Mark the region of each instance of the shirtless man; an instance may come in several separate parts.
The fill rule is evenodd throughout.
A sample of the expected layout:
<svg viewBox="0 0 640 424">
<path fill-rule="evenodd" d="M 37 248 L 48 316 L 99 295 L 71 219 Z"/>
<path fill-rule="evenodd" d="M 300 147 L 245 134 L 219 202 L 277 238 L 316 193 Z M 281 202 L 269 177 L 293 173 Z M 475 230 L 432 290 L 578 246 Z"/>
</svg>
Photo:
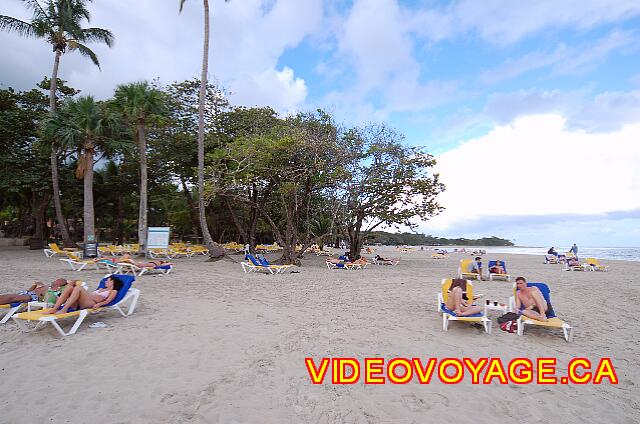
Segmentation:
<svg viewBox="0 0 640 424">
<path fill-rule="evenodd" d="M 536 287 L 528 287 L 524 277 L 516 277 L 516 284 L 517 289 L 516 294 L 516 311 L 520 311 L 521 314 L 527 317 L 540 321 L 547 321 L 546 313 L 548 309 L 547 303 L 539 289 Z"/>
</svg>

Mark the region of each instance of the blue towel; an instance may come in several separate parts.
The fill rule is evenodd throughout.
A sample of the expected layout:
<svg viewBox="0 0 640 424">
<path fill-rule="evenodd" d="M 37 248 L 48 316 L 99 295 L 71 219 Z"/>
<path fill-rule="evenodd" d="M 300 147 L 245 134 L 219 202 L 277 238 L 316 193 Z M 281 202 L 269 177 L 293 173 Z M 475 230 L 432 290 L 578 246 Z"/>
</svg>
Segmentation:
<svg viewBox="0 0 640 424">
<path fill-rule="evenodd" d="M 441 307 L 442 311 L 446 313 L 455 317 L 457 317 L 457 315 L 452 311 L 448 309 L 444 303 L 441 303 Z M 485 314 L 481 312 L 475 314 L 463 316 L 464 317 L 470 317 L 468 318 L 477 317 L 483 317 L 484 315 Z"/>
</svg>

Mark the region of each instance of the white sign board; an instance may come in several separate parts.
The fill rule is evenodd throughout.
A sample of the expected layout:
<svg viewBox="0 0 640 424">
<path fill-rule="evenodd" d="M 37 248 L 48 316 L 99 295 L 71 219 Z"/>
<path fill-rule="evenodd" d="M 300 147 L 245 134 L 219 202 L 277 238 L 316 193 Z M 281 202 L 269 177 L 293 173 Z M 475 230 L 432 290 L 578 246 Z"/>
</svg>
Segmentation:
<svg viewBox="0 0 640 424">
<path fill-rule="evenodd" d="M 165 249 L 168 248 L 169 242 L 170 227 L 148 227 L 147 248 L 161 248 Z"/>
</svg>

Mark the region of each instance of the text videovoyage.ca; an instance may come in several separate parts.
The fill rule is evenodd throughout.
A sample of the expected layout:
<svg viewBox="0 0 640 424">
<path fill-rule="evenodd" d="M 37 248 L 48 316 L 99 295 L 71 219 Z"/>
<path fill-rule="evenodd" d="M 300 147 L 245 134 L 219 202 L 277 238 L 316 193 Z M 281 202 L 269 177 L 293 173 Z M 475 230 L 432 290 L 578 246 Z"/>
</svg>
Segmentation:
<svg viewBox="0 0 640 424">
<path fill-rule="evenodd" d="M 436 381 L 446 384 L 458 384 L 468 380 L 473 384 L 490 384 L 494 383 L 507 384 L 618 384 L 618 378 L 612 362 L 610 358 L 601 358 L 593 361 L 587 358 L 573 358 L 566 365 L 566 369 L 562 369 L 556 358 L 549 357 L 531 358 L 514 358 L 505 362 L 500 358 L 395 358 L 388 360 L 380 357 L 359 359 L 348 357 L 321 358 L 316 360 L 306 357 L 305 365 L 312 384 L 323 384 L 326 378 L 332 384 L 405 384 L 415 382 L 422 384 L 429 384 Z"/>
</svg>

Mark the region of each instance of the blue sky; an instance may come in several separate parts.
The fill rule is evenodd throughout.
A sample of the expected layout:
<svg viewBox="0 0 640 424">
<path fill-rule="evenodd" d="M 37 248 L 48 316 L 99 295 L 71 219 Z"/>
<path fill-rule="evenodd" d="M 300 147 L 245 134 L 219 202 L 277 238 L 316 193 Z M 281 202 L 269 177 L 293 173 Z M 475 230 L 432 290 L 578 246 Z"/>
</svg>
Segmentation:
<svg viewBox="0 0 640 424">
<path fill-rule="evenodd" d="M 640 246 L 640 3 L 636 1 L 572 0 L 557 1 L 463 0 L 446 2 L 438 1 L 359 0 L 355 1 L 289 0 L 214 0 L 211 74 L 230 90 L 232 103 L 246 105 L 270 105 L 284 113 L 321 107 L 333 112 L 339 121 L 351 126 L 373 121 L 385 121 L 405 133 L 407 143 L 424 146 L 438 158 L 438 170 L 448 188 L 440 200 L 447 209 L 441 216 L 420 225 L 420 230 L 434 235 L 475 237 L 494 235 L 516 240 L 518 244 L 543 245 Z M 86 93 L 108 97 L 118 83 L 157 77 L 168 82 L 198 75 L 201 44 L 201 2 L 190 1 L 182 15 L 177 15 L 177 1 L 94 0 L 92 24 L 110 29 L 116 34 L 115 48 L 95 47 L 102 63 L 102 72 L 77 55 L 65 55 L 61 65 L 61 76 Z M 0 64 L 0 85 L 28 88 L 51 71 L 51 50 L 40 42 L 2 33 L 0 38 L 4 59 Z M 19 0 L 2 0 L 0 14 L 29 18 Z"/>
</svg>

